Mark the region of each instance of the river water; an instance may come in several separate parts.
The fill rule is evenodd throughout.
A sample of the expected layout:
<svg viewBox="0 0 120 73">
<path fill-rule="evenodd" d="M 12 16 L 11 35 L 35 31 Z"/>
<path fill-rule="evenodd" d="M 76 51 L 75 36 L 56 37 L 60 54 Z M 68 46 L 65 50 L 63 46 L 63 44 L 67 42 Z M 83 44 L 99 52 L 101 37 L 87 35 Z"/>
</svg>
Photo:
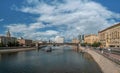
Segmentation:
<svg viewBox="0 0 120 73">
<path fill-rule="evenodd" d="M 97 64 L 89 54 L 85 53 L 80 53 L 75 51 L 70 48 L 72 47 L 58 47 L 60 48 L 56 47 L 56 49 L 54 46 L 54 50 L 51 52 L 46 52 L 44 49 L 46 48 L 40 50 L 36 50 L 24 52 L 14 53 L 9 54 L 5 54 L 1 55 L 0 60 L 0 73 L 102 73 L 101 70 Z"/>
</svg>

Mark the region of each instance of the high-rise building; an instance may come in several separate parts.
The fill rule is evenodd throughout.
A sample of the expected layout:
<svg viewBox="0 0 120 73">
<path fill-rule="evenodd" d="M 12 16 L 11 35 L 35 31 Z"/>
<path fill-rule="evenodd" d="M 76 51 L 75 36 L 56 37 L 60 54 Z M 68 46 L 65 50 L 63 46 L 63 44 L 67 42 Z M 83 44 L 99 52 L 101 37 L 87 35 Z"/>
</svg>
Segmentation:
<svg viewBox="0 0 120 73">
<path fill-rule="evenodd" d="M 84 42 L 89 44 L 93 44 L 94 42 L 98 42 L 98 36 L 94 34 L 89 34 L 91 35 L 85 35 L 85 36 L 84 40 L 85 38 Z"/>
<path fill-rule="evenodd" d="M 119 23 L 117 24 L 116 24 L 105 29 L 98 32 L 100 42 L 101 42 L 103 47 L 120 47 L 120 23 Z"/>
<path fill-rule="evenodd" d="M 84 43 L 84 35 L 78 35 L 78 40 L 79 38 L 80 43 Z"/>
</svg>

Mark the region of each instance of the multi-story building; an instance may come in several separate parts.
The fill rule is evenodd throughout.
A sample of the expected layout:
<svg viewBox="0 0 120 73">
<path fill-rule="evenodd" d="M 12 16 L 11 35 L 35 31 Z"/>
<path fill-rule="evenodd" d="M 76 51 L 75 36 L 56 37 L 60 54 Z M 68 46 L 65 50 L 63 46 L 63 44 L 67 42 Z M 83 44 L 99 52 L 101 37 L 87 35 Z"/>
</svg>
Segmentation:
<svg viewBox="0 0 120 73">
<path fill-rule="evenodd" d="M 32 40 L 20 38 L 20 39 L 17 40 L 21 46 L 31 46 L 32 42 Z"/>
<path fill-rule="evenodd" d="M 80 43 L 80 41 L 78 39 L 74 38 L 73 40 L 72 38 L 72 43 Z"/>
<path fill-rule="evenodd" d="M 100 42 L 101 42 L 103 47 L 120 47 L 120 23 L 119 23 L 117 24 L 116 24 L 112 26 L 98 32 Z"/>
<path fill-rule="evenodd" d="M 84 42 L 89 44 L 93 44 L 94 42 L 98 42 L 98 36 L 94 34 L 89 34 L 91 35 L 85 35 Z"/>
<path fill-rule="evenodd" d="M 55 41 L 55 43 L 64 43 L 64 38 L 59 36 L 56 36 Z"/>
<path fill-rule="evenodd" d="M 8 43 L 13 43 L 17 41 L 17 38 L 13 37 L 11 37 L 11 35 L 9 31 L 9 29 L 6 35 L 7 36 L 0 36 L 0 43 L 1 43 L 7 46 Z"/>
</svg>

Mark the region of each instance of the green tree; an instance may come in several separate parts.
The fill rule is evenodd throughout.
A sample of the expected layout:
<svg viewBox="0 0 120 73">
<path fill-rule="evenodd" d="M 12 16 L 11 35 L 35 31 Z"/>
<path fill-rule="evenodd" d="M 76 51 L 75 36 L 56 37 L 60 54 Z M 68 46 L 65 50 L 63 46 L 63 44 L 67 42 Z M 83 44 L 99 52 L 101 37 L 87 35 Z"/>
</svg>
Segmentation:
<svg viewBox="0 0 120 73">
<path fill-rule="evenodd" d="M 92 45 L 92 47 L 100 47 L 101 43 L 99 42 L 94 42 Z"/>
<path fill-rule="evenodd" d="M 88 43 L 81 43 L 81 46 L 85 46 L 84 47 L 88 45 Z"/>
<path fill-rule="evenodd" d="M 15 46 L 20 46 L 19 42 L 17 40 L 15 43 Z"/>
<path fill-rule="evenodd" d="M 0 43 L 0 47 L 4 47 L 5 45 L 2 43 Z"/>
<path fill-rule="evenodd" d="M 8 47 L 12 47 L 19 46 L 19 42 L 17 41 L 13 41 L 15 42 L 8 42 L 7 46 L 8 44 Z"/>
<path fill-rule="evenodd" d="M 0 43 L 0 47 L 2 47 L 2 43 Z"/>
<path fill-rule="evenodd" d="M 9 42 L 7 43 L 8 47 L 12 47 L 12 42 Z"/>
</svg>

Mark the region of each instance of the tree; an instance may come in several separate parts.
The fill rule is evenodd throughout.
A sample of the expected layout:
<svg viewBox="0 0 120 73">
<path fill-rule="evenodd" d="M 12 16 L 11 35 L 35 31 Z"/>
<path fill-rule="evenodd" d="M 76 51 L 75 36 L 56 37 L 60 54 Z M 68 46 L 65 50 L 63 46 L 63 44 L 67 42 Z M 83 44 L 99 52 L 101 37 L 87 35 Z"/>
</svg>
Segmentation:
<svg viewBox="0 0 120 73">
<path fill-rule="evenodd" d="M 3 47 L 3 45 L 4 44 L 0 43 L 0 47 Z"/>
<path fill-rule="evenodd" d="M 88 45 L 88 43 L 81 43 L 81 46 L 85 46 L 84 47 Z"/>
<path fill-rule="evenodd" d="M 8 47 L 12 47 L 19 46 L 19 42 L 17 41 L 13 41 L 15 42 L 9 42 L 7 43 Z"/>
<path fill-rule="evenodd" d="M 20 44 L 17 40 L 15 43 L 15 46 L 20 46 Z"/>
<path fill-rule="evenodd" d="M 7 43 L 8 47 L 12 47 L 12 42 L 9 42 Z"/>
<path fill-rule="evenodd" d="M 92 45 L 92 47 L 100 47 L 101 43 L 99 42 L 94 42 Z"/>
</svg>

